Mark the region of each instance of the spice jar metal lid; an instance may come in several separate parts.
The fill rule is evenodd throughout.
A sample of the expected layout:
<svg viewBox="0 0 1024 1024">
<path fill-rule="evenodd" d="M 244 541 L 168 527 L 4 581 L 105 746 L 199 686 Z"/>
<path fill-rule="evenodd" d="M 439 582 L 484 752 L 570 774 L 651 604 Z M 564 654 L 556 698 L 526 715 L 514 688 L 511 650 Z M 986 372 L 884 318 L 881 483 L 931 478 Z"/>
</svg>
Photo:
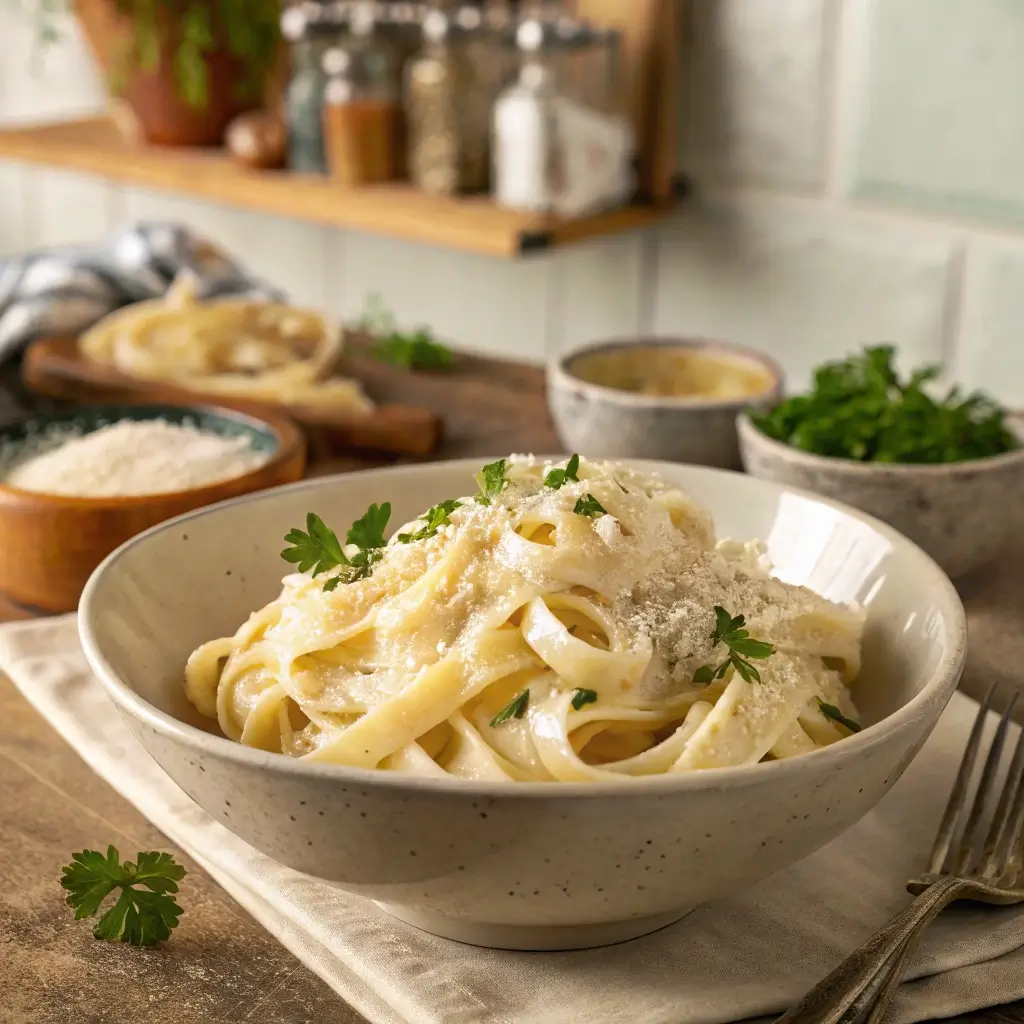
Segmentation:
<svg viewBox="0 0 1024 1024">
<path fill-rule="evenodd" d="M 280 27 L 283 38 L 290 43 L 299 42 L 308 35 L 309 24 L 304 4 L 286 8 L 282 13 L 280 21 Z"/>
<path fill-rule="evenodd" d="M 451 19 L 447 12 L 435 9 L 427 12 L 423 20 L 423 32 L 424 38 L 431 42 L 440 42 L 444 40 L 450 35 L 452 24 Z"/>
<path fill-rule="evenodd" d="M 322 59 L 322 69 L 330 78 L 338 78 L 347 76 L 351 72 L 353 63 L 351 54 L 342 47 L 332 47 L 325 52 Z"/>
<path fill-rule="evenodd" d="M 528 19 L 521 23 L 516 33 L 516 43 L 519 49 L 525 52 L 534 53 L 542 49 L 546 41 L 546 33 L 544 24 L 539 19 Z"/>
</svg>

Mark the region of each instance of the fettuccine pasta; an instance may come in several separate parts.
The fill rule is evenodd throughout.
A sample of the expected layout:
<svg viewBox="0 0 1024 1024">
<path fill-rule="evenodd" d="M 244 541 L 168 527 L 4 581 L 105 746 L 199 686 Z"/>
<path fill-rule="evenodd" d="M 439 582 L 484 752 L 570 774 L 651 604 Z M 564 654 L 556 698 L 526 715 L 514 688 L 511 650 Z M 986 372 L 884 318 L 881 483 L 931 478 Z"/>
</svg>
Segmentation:
<svg viewBox="0 0 1024 1024">
<path fill-rule="evenodd" d="M 668 482 L 618 465 L 575 459 L 553 466 L 516 456 L 487 467 L 480 494 L 446 502 L 377 543 L 365 540 L 389 511 L 372 505 L 363 525 L 355 524 L 343 549 L 313 516 L 308 535 L 289 534 L 295 562 L 305 569 L 307 552 L 327 551 L 312 568 L 286 576 L 280 597 L 252 615 L 234 636 L 210 641 L 191 655 L 186 668 L 186 694 L 201 713 L 216 719 L 225 737 L 253 747 L 317 762 L 437 777 L 500 781 L 624 782 L 643 776 L 726 767 L 796 756 L 840 740 L 860 727 L 848 687 L 859 671 L 863 614 L 771 577 L 759 545 L 716 541 L 710 513 Z"/>
</svg>

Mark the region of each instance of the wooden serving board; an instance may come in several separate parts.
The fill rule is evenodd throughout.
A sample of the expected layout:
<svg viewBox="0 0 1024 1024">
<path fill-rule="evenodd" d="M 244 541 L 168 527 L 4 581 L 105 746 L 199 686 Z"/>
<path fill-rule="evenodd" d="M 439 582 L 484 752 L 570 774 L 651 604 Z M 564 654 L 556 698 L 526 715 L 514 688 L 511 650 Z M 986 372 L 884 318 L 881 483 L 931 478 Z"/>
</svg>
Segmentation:
<svg viewBox="0 0 1024 1024">
<path fill-rule="evenodd" d="M 304 428 L 314 447 L 334 452 L 366 450 L 397 455 L 427 456 L 436 449 L 442 437 L 443 419 L 439 412 L 409 404 L 390 403 L 386 396 L 375 393 L 373 382 L 363 382 L 372 399 L 380 403 L 370 412 L 363 414 L 300 405 L 259 403 L 222 397 L 172 384 L 134 378 L 111 367 L 91 362 L 80 354 L 76 337 L 39 339 L 30 345 L 23 358 L 21 374 L 24 385 L 36 394 L 80 404 L 129 401 L 174 404 L 202 404 L 226 406 L 255 412 L 268 407 L 288 415 Z M 359 377 L 350 366 L 342 366 L 340 373 Z"/>
</svg>

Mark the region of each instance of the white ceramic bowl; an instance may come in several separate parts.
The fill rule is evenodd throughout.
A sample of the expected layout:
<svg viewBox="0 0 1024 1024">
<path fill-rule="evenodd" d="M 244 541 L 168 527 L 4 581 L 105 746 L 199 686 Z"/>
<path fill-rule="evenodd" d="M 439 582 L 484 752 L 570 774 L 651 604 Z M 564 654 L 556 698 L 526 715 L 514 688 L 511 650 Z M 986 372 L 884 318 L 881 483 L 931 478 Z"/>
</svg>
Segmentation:
<svg viewBox="0 0 1024 1024">
<path fill-rule="evenodd" d="M 957 579 L 990 563 L 1009 547 L 1019 530 L 1018 511 L 1024 501 L 1024 417 L 1012 416 L 1008 423 L 1022 440 L 1022 447 L 993 457 L 943 464 L 898 464 L 868 463 L 813 454 L 775 440 L 760 430 L 745 412 L 736 420 L 743 464 L 748 473 L 756 477 L 806 489 L 864 511 L 888 523 L 922 547 L 950 577 Z"/>
<path fill-rule="evenodd" d="M 568 451 L 588 452 L 591 458 L 628 458 L 653 459 L 738 470 L 740 463 L 735 417 L 744 408 L 769 406 L 780 400 L 783 384 L 782 371 L 770 358 L 754 350 L 715 341 L 662 337 L 590 342 L 550 359 L 546 377 L 549 408 L 560 439 Z M 739 378 L 759 390 L 731 397 L 709 397 L 705 395 L 653 395 L 608 384 L 631 378 L 653 384 L 665 384 L 664 378 L 675 373 L 687 376 L 685 367 L 672 367 L 676 361 L 697 359 L 698 365 L 691 372 Z"/>
<path fill-rule="evenodd" d="M 278 558 L 284 534 L 313 510 L 333 523 L 348 523 L 372 502 L 391 500 L 397 524 L 465 488 L 484 459 L 363 472 L 308 482 L 221 504 L 159 526 L 127 543 L 102 564 L 85 588 L 79 624 L 87 658 L 123 717 L 152 755 L 193 799 L 227 827 L 272 858 L 380 902 L 394 916 L 437 934 L 481 945 L 529 949 L 574 948 L 625 940 L 672 922 L 691 908 L 773 874 L 824 845 L 869 811 L 914 758 L 958 683 L 964 661 L 966 630 L 963 608 L 949 581 L 928 557 L 892 529 L 861 514 L 808 494 L 738 474 L 669 464 L 640 463 L 674 481 L 712 509 L 720 536 L 764 538 L 780 577 L 837 600 L 861 599 L 869 609 L 863 672 L 854 692 L 868 728 L 828 748 L 788 761 L 610 784 L 498 784 L 414 778 L 392 773 L 310 764 L 242 746 L 208 732 L 182 694 L 185 659 L 201 641 L 233 632 L 251 611 L 276 596 L 286 565 Z"/>
</svg>

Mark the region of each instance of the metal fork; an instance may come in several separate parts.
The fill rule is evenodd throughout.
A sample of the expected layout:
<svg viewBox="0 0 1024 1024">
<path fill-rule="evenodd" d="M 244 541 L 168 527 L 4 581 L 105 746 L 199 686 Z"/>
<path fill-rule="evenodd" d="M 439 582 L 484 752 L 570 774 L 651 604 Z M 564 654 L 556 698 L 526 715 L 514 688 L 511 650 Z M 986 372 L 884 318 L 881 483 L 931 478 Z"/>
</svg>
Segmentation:
<svg viewBox="0 0 1024 1024">
<path fill-rule="evenodd" d="M 1001 717 L 989 749 L 973 801 L 969 792 L 986 718 L 998 686 L 992 685 L 978 712 L 932 851 L 927 871 L 906 886 L 917 898 L 851 955 L 803 998 L 800 1003 L 777 1020 L 776 1024 L 878 1024 L 901 981 L 909 958 L 926 926 L 945 908 L 958 899 L 1006 906 L 1024 901 L 1024 728 L 1021 732 L 1001 790 L 997 781 L 1011 715 L 1018 696 L 1015 691 Z M 986 813 L 998 791 L 998 800 L 988 828 L 984 829 Z"/>
</svg>

